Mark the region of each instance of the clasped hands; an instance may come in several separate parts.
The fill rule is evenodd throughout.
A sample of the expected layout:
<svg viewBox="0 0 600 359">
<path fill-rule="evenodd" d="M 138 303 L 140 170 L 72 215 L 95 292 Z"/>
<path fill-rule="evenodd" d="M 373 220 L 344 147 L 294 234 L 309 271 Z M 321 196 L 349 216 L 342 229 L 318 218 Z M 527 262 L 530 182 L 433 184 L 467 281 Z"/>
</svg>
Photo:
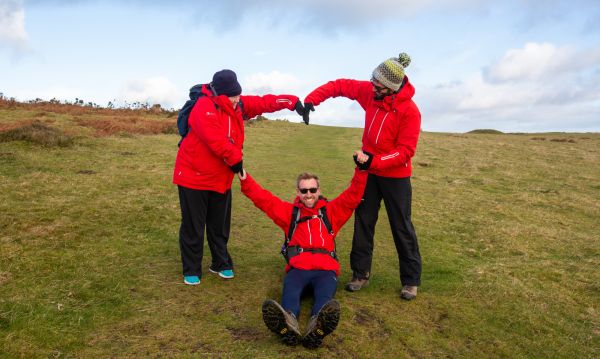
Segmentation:
<svg viewBox="0 0 600 359">
<path fill-rule="evenodd" d="M 309 115 L 311 111 L 315 111 L 314 107 L 312 103 L 305 103 L 304 106 L 300 100 L 298 100 L 294 108 L 299 115 L 302 116 L 304 122 L 307 126 L 309 123 Z"/>
</svg>

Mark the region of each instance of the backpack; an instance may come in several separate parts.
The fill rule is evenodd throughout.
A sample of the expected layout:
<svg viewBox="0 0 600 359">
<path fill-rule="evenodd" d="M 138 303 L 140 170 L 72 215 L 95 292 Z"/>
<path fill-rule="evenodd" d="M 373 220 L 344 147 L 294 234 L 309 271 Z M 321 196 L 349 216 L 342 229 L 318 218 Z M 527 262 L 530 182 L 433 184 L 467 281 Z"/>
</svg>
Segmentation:
<svg viewBox="0 0 600 359">
<path fill-rule="evenodd" d="M 199 84 L 190 88 L 189 94 L 189 98 L 185 103 L 178 113 L 177 124 L 178 131 L 181 138 L 178 144 L 179 147 L 183 140 L 189 131 L 188 119 L 191 112 L 197 101 L 199 97 L 205 96 L 202 91 L 203 84 Z"/>
<path fill-rule="evenodd" d="M 196 103 L 199 98 L 205 96 L 205 95 L 202 91 L 203 84 L 198 84 L 190 88 L 189 94 L 189 98 L 185 103 L 178 113 L 177 124 L 178 132 L 181 137 L 181 139 L 178 144 L 178 148 L 180 146 L 182 141 L 189 132 L 189 128 L 188 121 L 190 115 Z M 243 120 L 248 120 L 243 111 L 243 104 L 241 100 L 238 104 L 243 115 Z M 216 110 L 219 106 L 213 103 Z"/>
<path fill-rule="evenodd" d="M 333 258 L 337 260 L 336 250 L 330 252 L 324 249 L 319 249 L 311 248 L 305 249 L 298 246 L 289 246 L 289 243 L 294 233 L 298 223 L 314 218 L 314 216 L 310 216 L 300 217 L 300 208 L 295 206 L 294 206 L 291 217 L 291 221 L 287 236 L 285 236 L 283 246 L 282 244 L 281 252 L 287 263 L 294 256 L 299 254 L 305 251 L 315 253 L 322 253 L 330 255 Z M 334 234 L 331 224 L 327 216 L 326 207 L 321 207 L 318 211 L 318 218 L 321 218 L 328 232 L 332 235 Z M 334 245 L 335 247 L 335 240 Z"/>
</svg>

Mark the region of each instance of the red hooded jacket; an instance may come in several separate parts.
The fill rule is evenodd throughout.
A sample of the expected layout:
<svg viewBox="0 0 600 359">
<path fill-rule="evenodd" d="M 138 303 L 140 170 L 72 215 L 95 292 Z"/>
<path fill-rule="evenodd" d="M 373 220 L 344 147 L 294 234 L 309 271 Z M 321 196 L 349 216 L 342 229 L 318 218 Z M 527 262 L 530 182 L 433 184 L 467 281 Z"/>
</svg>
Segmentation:
<svg viewBox="0 0 600 359">
<path fill-rule="evenodd" d="M 264 189 L 248 174 L 246 179 L 241 181 L 241 191 L 278 226 L 284 231 L 284 235 L 287 235 L 292 219 L 293 206 L 300 207 L 300 216 L 318 216 L 319 208 L 326 207 L 326 213 L 332 227 L 333 235 L 328 232 L 322 220 L 318 217 L 298 223 L 293 235 L 289 242 L 289 246 L 297 245 L 303 248 L 320 248 L 329 251 L 335 250 L 335 237 L 341 228 L 351 216 L 354 210 L 360 203 L 367 182 L 367 171 L 356 170 L 349 187 L 336 198 L 328 202 L 324 198 L 319 199 L 313 208 L 307 208 L 300 201 L 297 196 L 293 203 L 283 201 L 268 191 Z M 334 270 L 339 277 L 340 269 L 339 262 L 327 254 L 320 253 L 303 252 L 291 258 L 286 267 L 286 272 L 293 268 L 308 270 Z"/>
<path fill-rule="evenodd" d="M 227 96 L 213 96 L 212 91 L 204 85 L 202 91 L 205 96 L 200 97 L 197 101 L 189 116 L 189 132 L 180 144 L 174 168 L 173 183 L 185 187 L 198 190 L 209 190 L 223 193 L 230 189 L 234 175 L 229 166 L 234 165 L 243 159 L 242 151 L 244 140 L 244 123 L 241 111 L 238 105 L 235 110 Z M 293 110 L 299 98 L 292 95 L 265 95 L 263 96 L 241 96 L 240 99 L 243 104 L 243 110 L 248 119 L 266 112 L 273 112 L 284 109 Z"/>
<path fill-rule="evenodd" d="M 421 116 L 416 104 L 412 101 L 415 91 L 413 86 L 405 76 L 406 82 L 398 94 L 387 96 L 381 101 L 376 101 L 374 97 L 373 86 L 371 82 L 346 79 L 340 79 L 326 83 L 313 91 L 305 98 L 305 103 L 311 103 L 315 106 L 329 98 L 342 96 L 357 101 L 366 112 L 364 129 L 362 139 L 362 150 L 373 154 L 373 159 L 369 169 L 370 173 L 384 177 L 402 178 L 412 176 L 412 166 L 411 159 L 415 152 L 420 132 Z"/>
</svg>

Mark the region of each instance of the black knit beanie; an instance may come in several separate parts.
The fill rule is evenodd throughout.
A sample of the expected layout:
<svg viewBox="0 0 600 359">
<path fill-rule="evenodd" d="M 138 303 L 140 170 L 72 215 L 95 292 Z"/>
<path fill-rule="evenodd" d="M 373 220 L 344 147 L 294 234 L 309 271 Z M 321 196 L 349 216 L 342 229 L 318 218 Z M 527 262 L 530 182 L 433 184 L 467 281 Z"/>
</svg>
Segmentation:
<svg viewBox="0 0 600 359">
<path fill-rule="evenodd" d="M 240 95 L 242 91 L 241 85 L 238 83 L 236 74 L 231 70 L 225 69 L 215 73 L 211 85 L 212 87 L 218 95 L 224 95 L 228 97 L 231 97 Z"/>
</svg>

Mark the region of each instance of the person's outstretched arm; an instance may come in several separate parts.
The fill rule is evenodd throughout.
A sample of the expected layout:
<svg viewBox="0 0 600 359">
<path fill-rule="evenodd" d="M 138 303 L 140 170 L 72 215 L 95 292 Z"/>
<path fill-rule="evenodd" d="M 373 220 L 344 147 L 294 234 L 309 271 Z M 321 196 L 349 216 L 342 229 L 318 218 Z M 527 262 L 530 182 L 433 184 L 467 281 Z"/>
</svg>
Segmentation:
<svg viewBox="0 0 600 359">
<path fill-rule="evenodd" d="M 238 175 L 240 179 L 242 193 L 252 201 L 254 205 L 266 214 L 275 224 L 281 228 L 284 232 L 288 230 L 291 221 L 292 205 L 291 203 L 283 201 L 269 191 L 263 188 L 243 169 Z"/>
<path fill-rule="evenodd" d="M 351 216 L 353 212 L 360 203 L 362 199 L 367 181 L 368 175 L 368 171 L 361 170 L 357 167 L 355 170 L 354 175 L 348 188 L 342 192 L 339 196 L 328 203 L 327 208 L 327 212 L 333 228 L 334 232 L 338 232 Z"/>
<path fill-rule="evenodd" d="M 299 102 L 299 97 L 292 95 L 277 95 L 267 94 L 269 95 L 259 96 L 243 95 L 239 98 L 243 104 L 243 112 L 246 118 L 253 118 L 264 113 L 268 113 L 275 112 L 280 110 L 287 109 L 292 111 L 296 110 L 296 107 Z"/>
</svg>

